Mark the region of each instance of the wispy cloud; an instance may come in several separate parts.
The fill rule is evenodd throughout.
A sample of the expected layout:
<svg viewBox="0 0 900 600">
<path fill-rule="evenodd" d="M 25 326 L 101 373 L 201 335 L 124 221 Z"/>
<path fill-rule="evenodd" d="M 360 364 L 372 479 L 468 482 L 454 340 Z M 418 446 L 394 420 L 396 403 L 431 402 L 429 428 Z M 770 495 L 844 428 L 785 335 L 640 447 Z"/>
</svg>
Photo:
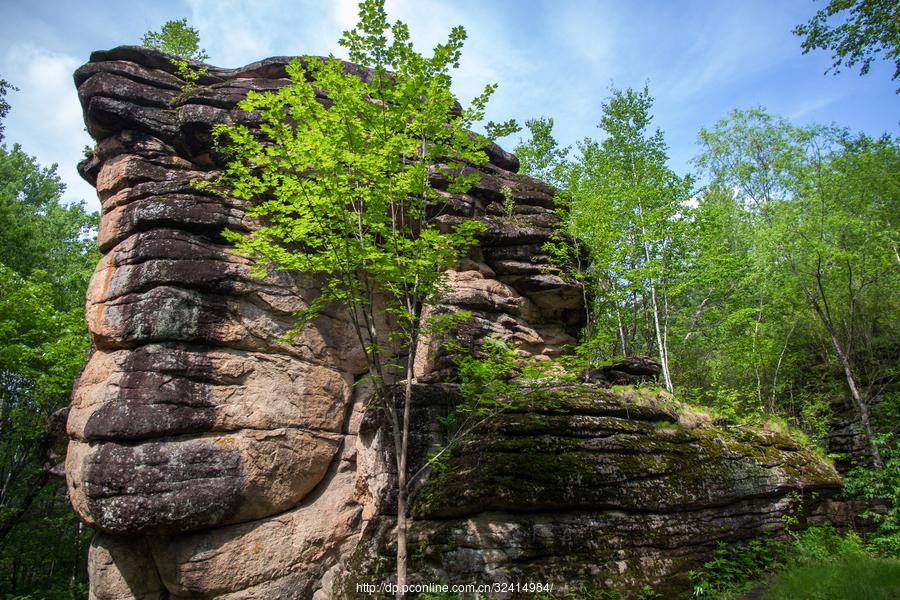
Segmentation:
<svg viewBox="0 0 900 600">
<path fill-rule="evenodd" d="M 191 13 L 190 22 L 200 31 L 213 63 L 221 66 L 236 67 L 273 55 L 328 54 L 341 54 L 337 42 L 342 32 L 356 22 L 356 3 L 349 0 L 326 2 L 311 0 L 298 0 L 288 4 L 275 0 L 257 0 L 251 3 L 238 0 L 187 0 Z"/>
<path fill-rule="evenodd" d="M 822 109 L 830 105 L 837 99 L 828 95 L 821 97 L 815 97 L 802 100 L 786 115 L 789 119 L 799 121 L 815 115 Z"/>
<path fill-rule="evenodd" d="M 658 60 L 644 66 L 670 100 L 679 102 L 703 95 L 741 79 L 745 79 L 775 67 L 779 63 L 795 56 L 794 50 L 779 42 L 789 34 L 789 25 L 775 15 L 762 15 L 766 8 L 752 3 L 722 3 L 700 7 L 695 5 L 690 12 L 692 26 L 688 31 L 680 32 L 672 27 L 663 42 L 669 59 Z"/>
</svg>

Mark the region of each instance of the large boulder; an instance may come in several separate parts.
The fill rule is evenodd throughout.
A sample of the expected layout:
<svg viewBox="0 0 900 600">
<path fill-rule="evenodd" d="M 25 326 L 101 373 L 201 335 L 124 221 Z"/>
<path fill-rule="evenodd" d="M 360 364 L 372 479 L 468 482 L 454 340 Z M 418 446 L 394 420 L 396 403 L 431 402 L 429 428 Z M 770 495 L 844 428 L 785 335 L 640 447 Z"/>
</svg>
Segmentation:
<svg viewBox="0 0 900 600">
<path fill-rule="evenodd" d="M 287 271 L 254 278 L 252 261 L 234 253 L 222 235 L 224 229 L 247 232 L 256 226 L 241 202 L 202 191 L 192 182 L 215 179 L 220 169 L 209 133 L 215 122 L 253 121 L 235 105 L 249 91 L 287 86 L 286 57 L 271 58 L 234 70 L 209 66 L 196 87 L 185 87 L 168 55 L 148 48 L 124 47 L 97 53 L 74 74 L 87 127 L 97 144 L 79 170 L 97 189 L 102 208 L 98 243 L 103 254 L 87 293 L 86 314 L 94 349 L 73 393 L 67 427 L 69 443 L 65 467 L 70 496 L 77 514 L 97 531 L 90 553 L 91 599 L 157 598 L 326 598 L 355 595 L 351 576 L 383 577 L 376 568 L 363 574 L 353 566 L 389 557 L 393 477 L 389 439 L 367 409 L 366 362 L 342 307 L 330 307 L 298 336 L 286 341 L 294 316 L 316 294 L 315 283 Z M 457 578 L 610 578 L 628 585 L 676 577 L 707 554 L 713 544 L 774 529 L 796 493 L 834 488 L 838 480 L 830 468 L 782 435 L 679 425 L 672 409 L 587 387 L 561 389 L 554 403 L 515 406 L 452 456 L 445 473 L 433 476 L 418 499 L 413 537 L 423 573 Z M 517 158 L 491 144 L 478 181 L 467 194 L 445 193 L 444 223 L 475 216 L 487 225 L 477 248 L 448 275 L 449 288 L 436 311 L 472 311 L 456 336 L 474 349 L 487 337 L 504 339 L 535 359 L 558 357 L 575 338 L 584 316 L 580 287 L 554 269 L 541 247 L 557 230 L 552 188 L 517 171 Z M 416 437 L 420 459 L 440 433 L 435 419 L 453 393 L 443 382 L 452 364 L 440 340 L 425 340 L 417 366 Z M 366 78 L 369 72 L 347 63 L 346 69 Z"/>
</svg>

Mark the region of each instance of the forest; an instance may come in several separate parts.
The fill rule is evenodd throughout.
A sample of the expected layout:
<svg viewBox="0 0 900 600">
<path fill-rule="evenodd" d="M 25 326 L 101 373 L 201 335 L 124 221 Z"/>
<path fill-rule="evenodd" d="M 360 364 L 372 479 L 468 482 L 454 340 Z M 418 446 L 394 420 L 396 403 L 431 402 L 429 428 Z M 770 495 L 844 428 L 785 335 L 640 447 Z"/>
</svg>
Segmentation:
<svg viewBox="0 0 900 600">
<path fill-rule="evenodd" d="M 732 598 L 763 581 L 776 585 L 773 597 L 802 598 L 802 587 L 832 577 L 835 591 L 823 598 L 888 598 L 900 588 L 900 222 L 900 138 L 887 133 L 873 137 L 836 124 L 808 123 L 775 114 L 760 106 L 735 109 L 699 131 L 689 173 L 673 170 L 665 133 L 654 124 L 655 90 L 652 81 L 642 87 L 611 87 L 596 112 L 597 128 L 569 147 L 556 140 L 553 115 L 534 115 L 520 127 L 513 121 L 488 126 L 487 137 L 501 139 L 521 161 L 520 171 L 552 185 L 561 231 L 542 248 L 558 274 L 576 282 L 586 306 L 580 339 L 556 365 L 578 376 L 637 357 L 659 364 L 658 388 L 729 427 L 765 425 L 797 432 L 808 446 L 840 468 L 844 495 L 880 509 L 864 513 L 865 531 L 838 533 L 824 526 L 786 540 L 762 540 L 721 551 L 693 575 L 694 596 Z M 63 203 L 64 186 L 56 165 L 41 165 L 27 148 L 3 140 L 3 120 L 17 107 L 15 82 L 0 79 L 0 384 L 0 595 L 7 600 L 87 598 L 87 555 L 92 533 L 72 512 L 64 480 L 53 472 L 65 455 L 63 413 L 90 349 L 83 298 L 100 255 L 96 245 L 99 217 L 83 203 Z M 832 51 L 835 68 L 869 70 L 873 60 L 889 59 L 900 78 L 900 41 L 895 4 L 877 0 L 833 1 L 795 30 L 804 51 Z M 404 249 L 408 262 L 383 274 L 389 286 L 404 289 L 394 313 L 413 349 L 420 335 L 421 303 L 438 289 L 440 274 L 464 256 L 481 230 L 459 228 L 450 242 L 423 237 Z M 444 136 L 445 121 L 455 111 L 448 78 L 433 117 L 416 135 L 437 141 L 432 155 L 397 160 L 411 170 L 405 194 L 429 199 L 413 178 L 427 170 L 427 161 L 453 150 L 474 163 L 480 138 Z M 376 260 L 368 255 L 351 264 L 310 255 L 286 257 L 274 231 L 256 238 L 230 238 L 240 250 L 286 268 L 325 274 L 355 272 Z M 198 31 L 181 19 L 146 34 L 140 43 L 181 57 L 186 79 L 199 78 L 185 59 L 207 60 Z M 459 363 L 475 398 L 495 397 L 510 360 L 505 348 L 483 360 Z M 458 60 L 464 34 L 455 31 L 427 67 L 441 73 Z M 354 306 L 359 290 L 336 281 L 321 300 Z M 260 165 L 264 152 L 233 127 L 219 130 Z M 474 130 L 493 89 L 489 87 L 457 124 Z M 350 59 L 361 64 L 383 55 L 366 53 L 370 40 L 349 36 Z M 385 54 L 393 72 L 422 58 L 392 46 Z M 320 76 L 338 100 L 344 92 L 339 73 L 323 66 Z M 338 109 L 320 109 L 312 94 L 302 106 L 321 122 L 339 115 Z M 848 424 L 855 437 L 851 445 L 837 446 L 831 432 Z M 406 408 L 410 407 L 414 351 L 406 355 Z M 249 178 L 228 183 L 236 197 L 260 181 Z M 430 281 L 416 269 L 422 261 L 439 266 Z M 407 102 L 423 93 L 411 86 L 392 99 Z M 256 110 L 277 112 L 281 106 L 259 98 Z M 399 226 L 388 218 L 367 225 L 385 231 Z M 395 188 L 372 175 L 372 190 Z M 395 410 L 390 416 L 398 431 L 405 415 Z M 378 20 L 377 2 L 370 2 L 368 20 Z M 885 129 L 894 128 L 896 115 L 884 115 Z M 394 367 L 379 357 L 371 370 Z M 336 228 L 330 234 L 345 240 L 348 230 Z M 383 146 L 410 143 L 391 137 Z M 341 160 L 316 147 L 325 160 Z M 839 586 L 857 581 L 855 592 Z"/>
</svg>

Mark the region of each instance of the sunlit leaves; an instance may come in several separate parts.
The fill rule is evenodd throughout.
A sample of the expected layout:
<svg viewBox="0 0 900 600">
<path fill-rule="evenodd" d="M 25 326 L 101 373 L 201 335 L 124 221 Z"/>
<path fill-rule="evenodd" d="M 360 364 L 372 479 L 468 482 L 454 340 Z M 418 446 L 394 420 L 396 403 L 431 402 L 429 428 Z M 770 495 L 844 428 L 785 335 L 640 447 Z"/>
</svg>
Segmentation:
<svg viewBox="0 0 900 600">
<path fill-rule="evenodd" d="M 479 175 L 473 167 L 485 161 L 485 139 L 469 130 L 480 117 L 495 86 L 489 86 L 469 107 L 461 109 L 450 89 L 451 72 L 459 63 L 465 30 L 455 27 L 429 58 L 413 50 L 405 24 L 389 24 L 381 2 L 369 1 L 360 5 L 360 25 L 345 33 L 340 43 L 363 71 L 334 58 L 307 57 L 293 61 L 286 69 L 292 84 L 268 93 L 250 92 L 239 108 L 260 117 L 258 129 L 236 124 L 219 125 L 214 130 L 225 153 L 232 158 L 221 181 L 228 194 L 246 201 L 249 214 L 261 224 L 251 235 L 227 234 L 238 250 L 255 258 L 260 275 L 270 268 L 297 271 L 315 279 L 322 295 L 301 317 L 304 323 L 331 301 L 347 306 L 359 325 L 377 306 L 394 317 L 401 332 L 415 336 L 421 306 L 435 301 L 446 270 L 471 246 L 482 226 L 474 221 L 447 222 L 435 218 L 443 198 L 434 181 L 449 191 L 466 191 Z M 374 339 L 369 328 L 362 334 L 371 358 L 375 358 L 384 339 Z"/>
</svg>

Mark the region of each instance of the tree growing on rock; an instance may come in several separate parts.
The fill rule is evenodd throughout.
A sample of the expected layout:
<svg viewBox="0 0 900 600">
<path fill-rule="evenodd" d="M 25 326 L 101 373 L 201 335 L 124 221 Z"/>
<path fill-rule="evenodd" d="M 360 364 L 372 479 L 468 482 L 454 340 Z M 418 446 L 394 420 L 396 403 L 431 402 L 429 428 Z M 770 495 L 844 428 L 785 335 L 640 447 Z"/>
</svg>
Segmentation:
<svg viewBox="0 0 900 600">
<path fill-rule="evenodd" d="M 209 57 L 205 49 L 200 48 L 200 36 L 198 30 L 188 25 L 186 19 L 167 21 L 159 31 L 147 31 L 142 38 L 142 46 L 152 48 L 187 59 L 202 61 Z"/>
<path fill-rule="evenodd" d="M 602 331 L 617 331 L 615 343 L 623 356 L 632 356 L 643 351 L 658 355 L 664 386 L 672 393 L 673 385 L 669 365 L 670 297 L 678 284 L 681 246 L 686 238 L 681 231 L 685 224 L 686 201 L 690 198 L 692 179 L 679 176 L 666 166 L 667 150 L 661 130 L 651 130 L 653 100 L 646 87 L 641 90 L 613 90 L 602 106 L 603 114 L 598 126 L 607 136 L 599 142 L 586 138 L 579 146 L 579 154 L 571 172 L 568 194 L 570 199 L 566 221 L 567 232 L 587 249 L 590 260 L 589 274 L 595 290 L 591 301 L 594 323 L 590 341 L 597 343 Z"/>
<path fill-rule="evenodd" d="M 464 191 L 478 178 L 474 167 L 486 161 L 485 138 L 471 133 L 470 127 L 481 119 L 495 85 L 489 85 L 469 108 L 461 109 L 450 89 L 452 70 L 458 66 L 466 34 L 462 27 L 453 28 L 445 43 L 437 45 L 431 58 L 414 51 L 407 26 L 399 21 L 390 25 L 381 0 L 366 0 L 360 4 L 359 25 L 343 35 L 340 44 L 348 50 L 350 60 L 367 69 L 355 70 L 336 58 L 295 60 L 287 69 L 293 84 L 272 93 L 250 93 L 240 107 L 261 115 L 259 132 L 240 125 L 219 125 L 215 132 L 232 157 L 222 180 L 229 194 L 248 202 L 250 215 L 259 218 L 262 225 L 249 236 L 229 235 L 238 250 L 255 258 L 261 274 L 267 268 L 295 270 L 315 279 L 321 292 L 299 316 L 299 329 L 329 304 L 345 306 L 358 342 L 367 359 L 368 376 L 374 387 L 373 404 L 382 410 L 392 434 L 398 478 L 397 499 L 397 582 L 399 598 L 406 583 L 406 536 L 409 490 L 407 456 L 414 371 L 420 339 L 428 324 L 422 322 L 423 309 L 436 304 L 446 269 L 457 263 L 483 226 L 475 220 L 439 216 L 447 192 Z M 403 381 L 403 395 L 393 394 L 392 382 Z M 389 332 L 378 324 L 385 314 L 391 325 Z M 317 97 L 315 89 L 324 90 L 327 98 Z"/>
</svg>

